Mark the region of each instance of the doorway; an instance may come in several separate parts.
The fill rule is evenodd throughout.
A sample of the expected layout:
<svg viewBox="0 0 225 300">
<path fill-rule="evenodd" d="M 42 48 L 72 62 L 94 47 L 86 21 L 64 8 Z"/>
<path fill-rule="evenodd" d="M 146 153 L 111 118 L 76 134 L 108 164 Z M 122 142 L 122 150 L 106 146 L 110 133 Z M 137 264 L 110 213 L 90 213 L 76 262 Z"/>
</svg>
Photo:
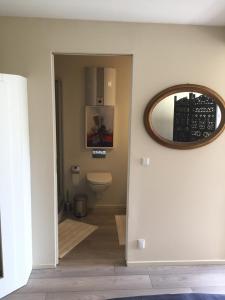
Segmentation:
<svg viewBox="0 0 225 300">
<path fill-rule="evenodd" d="M 76 241 L 75 246 L 60 259 L 60 265 L 69 264 L 84 263 L 90 261 L 98 263 L 107 262 L 121 262 L 125 260 L 125 242 L 120 238 L 125 226 L 125 221 L 127 198 L 127 182 L 130 117 L 132 77 L 132 55 L 76 55 L 54 54 L 56 115 L 57 161 L 58 210 L 59 216 L 59 233 L 63 223 L 67 220 L 73 221 L 75 225 L 72 240 L 81 235 L 83 229 L 78 226 L 89 225 L 93 226 L 89 233 L 84 234 L 84 239 Z M 115 88 L 115 104 L 97 105 L 87 101 L 87 79 L 86 72 L 87 68 L 95 68 L 101 77 L 105 69 L 115 70 L 116 77 Z M 96 113 L 104 111 L 103 117 L 98 115 L 97 127 L 101 121 L 110 115 L 106 110 L 113 110 L 113 147 L 107 147 L 96 145 L 90 147 L 87 142 L 89 113 L 96 121 Z M 91 187 L 87 179 L 89 173 L 98 173 L 111 174 L 112 179 L 107 189 L 99 195 Z M 77 201 L 83 197 L 87 212 L 82 216 L 77 216 Z M 102 151 L 100 156 L 94 155 L 94 151 Z M 73 174 L 74 167 L 78 169 L 78 174 Z M 94 131 L 92 123 L 90 130 Z M 111 125 L 106 125 L 111 128 Z"/>
</svg>

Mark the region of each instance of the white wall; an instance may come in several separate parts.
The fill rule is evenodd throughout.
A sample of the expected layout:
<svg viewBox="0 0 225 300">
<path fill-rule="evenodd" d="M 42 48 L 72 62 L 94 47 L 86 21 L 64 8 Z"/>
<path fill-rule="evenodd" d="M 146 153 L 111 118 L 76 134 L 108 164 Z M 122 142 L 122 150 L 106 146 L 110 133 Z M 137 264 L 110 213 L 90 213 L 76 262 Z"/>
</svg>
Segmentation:
<svg viewBox="0 0 225 300">
<path fill-rule="evenodd" d="M 213 27 L 161 25 L 124 23 L 78 22 L 74 21 L 9 18 L 0 18 L 0 68 L 1 72 L 19 73 L 28 76 L 31 149 L 33 229 L 34 265 L 50 265 L 55 263 L 54 190 L 54 136 L 52 96 L 51 52 L 83 53 L 134 54 L 132 107 L 131 118 L 131 132 L 128 224 L 129 222 L 127 261 L 162 261 L 225 260 L 225 220 L 224 216 L 225 206 L 225 158 L 224 154 L 225 144 L 224 132 L 214 143 L 201 148 L 185 151 L 168 149 L 154 142 L 145 131 L 143 124 L 143 113 L 148 100 L 161 90 L 172 85 L 183 83 L 192 83 L 206 85 L 225 97 L 225 29 Z M 146 248 L 142 251 L 136 249 L 136 238 L 146 238 Z M 142 155 L 150 157 L 151 163 L 149 168 L 143 168 L 139 162 Z"/>
<path fill-rule="evenodd" d="M 64 155 L 64 174 L 65 190 L 69 191 L 71 202 L 75 193 L 87 193 L 89 197 L 88 205 L 92 207 L 95 204 L 103 206 L 126 206 L 127 190 L 127 174 L 128 152 L 128 121 L 131 98 L 131 71 L 132 65 L 131 56 L 83 56 L 55 55 L 55 71 L 56 77 L 62 80 L 63 106 Z M 91 150 L 85 148 L 85 76 L 84 69 L 88 66 L 93 66 L 112 67 L 116 69 L 116 88 L 115 111 L 115 130 L 114 134 L 115 144 L 115 148 L 107 151 L 106 159 L 94 159 L 91 155 Z M 112 184 L 104 194 L 101 200 L 96 201 L 94 193 L 87 187 L 85 176 L 89 171 L 111 171 L 113 180 Z M 80 179 L 80 184 L 75 187 L 72 184 L 71 171 L 71 165 L 80 165 L 81 170 Z"/>
</svg>

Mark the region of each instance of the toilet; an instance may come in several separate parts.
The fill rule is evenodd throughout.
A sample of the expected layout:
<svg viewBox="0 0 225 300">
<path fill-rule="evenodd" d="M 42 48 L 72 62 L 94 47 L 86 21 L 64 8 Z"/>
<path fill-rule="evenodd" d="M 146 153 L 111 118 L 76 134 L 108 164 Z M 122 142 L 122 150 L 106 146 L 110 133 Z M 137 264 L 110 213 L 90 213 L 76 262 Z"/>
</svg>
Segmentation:
<svg viewBox="0 0 225 300">
<path fill-rule="evenodd" d="M 86 175 L 87 184 L 88 184 L 92 191 L 93 191 L 97 194 L 96 195 L 98 199 L 106 189 L 111 185 L 112 181 L 112 174 L 109 172 L 88 172 Z"/>
</svg>

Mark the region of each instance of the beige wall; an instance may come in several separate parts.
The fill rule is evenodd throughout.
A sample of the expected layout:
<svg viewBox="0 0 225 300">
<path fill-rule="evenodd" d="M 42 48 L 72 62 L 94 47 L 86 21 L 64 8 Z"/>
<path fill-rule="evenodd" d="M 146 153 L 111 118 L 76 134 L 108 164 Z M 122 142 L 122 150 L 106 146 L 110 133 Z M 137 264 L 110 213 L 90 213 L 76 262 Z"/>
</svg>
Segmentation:
<svg viewBox="0 0 225 300">
<path fill-rule="evenodd" d="M 56 20 L 0 18 L 0 71 L 28 76 L 31 145 L 33 236 L 33 253 L 35 265 L 50 265 L 55 263 L 54 206 L 54 149 L 52 91 L 51 86 L 51 52 L 85 53 L 134 54 L 132 107 L 131 116 L 131 145 L 130 149 L 128 229 L 128 261 L 160 261 L 225 260 L 225 154 L 225 132 L 212 144 L 198 149 L 185 151 L 168 149 L 157 144 L 145 132 L 142 119 L 144 109 L 149 99 L 161 90 L 172 85 L 182 83 L 193 83 L 206 85 L 225 97 L 225 28 L 208 27 L 140 24 L 124 23 L 81 22 Z M 136 249 L 136 238 L 146 238 L 146 247 L 143 251 Z M 139 162 L 142 155 L 150 157 L 151 163 L 149 168 L 142 167 Z"/>
<path fill-rule="evenodd" d="M 126 204 L 128 148 L 128 119 L 131 100 L 131 76 L 132 60 L 131 56 L 83 56 L 55 55 L 55 71 L 56 77 L 62 80 L 63 90 L 63 117 L 64 139 L 64 174 L 65 190 L 69 190 L 71 199 L 75 193 L 86 193 L 89 197 L 89 206 L 93 206 L 94 204 L 108 206 L 125 206 Z M 116 91 L 115 114 L 115 148 L 112 150 L 107 150 L 107 155 L 105 159 L 96 159 L 92 158 L 90 149 L 85 149 L 84 141 L 85 129 L 85 83 L 84 68 L 88 66 L 94 66 L 111 67 L 116 69 Z M 85 178 L 86 173 L 92 171 L 111 171 L 113 180 L 112 185 L 105 191 L 102 199 L 97 201 L 94 195 L 87 186 Z M 80 165 L 81 170 L 80 179 L 80 184 L 75 187 L 72 184 L 71 172 L 70 170 L 72 165 Z"/>
</svg>

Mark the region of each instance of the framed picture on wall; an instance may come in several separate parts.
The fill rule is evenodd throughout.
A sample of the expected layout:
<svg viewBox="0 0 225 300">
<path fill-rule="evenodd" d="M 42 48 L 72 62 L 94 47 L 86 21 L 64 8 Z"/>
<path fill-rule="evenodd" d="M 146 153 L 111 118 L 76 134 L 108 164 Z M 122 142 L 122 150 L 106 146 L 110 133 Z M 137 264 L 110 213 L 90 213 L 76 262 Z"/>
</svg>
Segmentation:
<svg viewBox="0 0 225 300">
<path fill-rule="evenodd" d="M 114 148 L 114 106 L 86 106 L 86 112 L 85 121 L 86 119 L 85 142 L 86 148 Z"/>
</svg>

